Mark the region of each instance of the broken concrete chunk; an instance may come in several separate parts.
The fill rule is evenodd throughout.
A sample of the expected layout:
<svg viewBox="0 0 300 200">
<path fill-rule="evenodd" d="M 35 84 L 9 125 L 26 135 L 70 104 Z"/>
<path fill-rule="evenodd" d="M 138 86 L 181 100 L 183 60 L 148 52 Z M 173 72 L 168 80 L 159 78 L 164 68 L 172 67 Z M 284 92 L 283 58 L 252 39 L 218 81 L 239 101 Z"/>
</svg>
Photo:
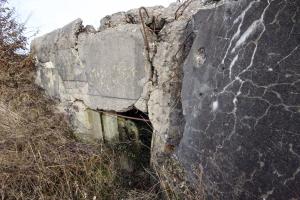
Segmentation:
<svg viewBox="0 0 300 200">
<path fill-rule="evenodd" d="M 31 51 L 36 57 L 38 62 L 43 63 L 45 63 L 51 61 L 50 57 L 53 52 L 56 56 L 55 51 L 57 50 L 70 49 L 75 47 L 77 40 L 77 36 L 81 30 L 83 26 L 82 25 L 82 19 L 78 19 L 60 29 L 55 30 L 43 36 L 34 39 L 31 44 Z"/>
<path fill-rule="evenodd" d="M 98 142 L 102 142 L 104 139 L 104 135 L 102 127 L 102 121 L 99 112 L 95 111 L 88 109 L 90 110 L 87 110 L 88 119 L 91 126 L 90 132 L 93 138 L 95 138 Z"/>
<path fill-rule="evenodd" d="M 38 72 L 37 83 L 43 87 L 50 95 L 65 101 L 73 102 L 76 99 L 81 99 L 90 109 L 100 109 L 120 111 L 127 111 L 139 99 L 142 93 L 145 80 L 145 63 L 143 54 L 144 46 L 143 39 L 138 25 L 127 25 L 119 26 L 112 30 L 108 30 L 96 33 L 86 32 L 82 32 L 81 20 L 77 20 L 62 28 L 34 40 L 31 47 L 34 54 L 37 60 Z"/>
<path fill-rule="evenodd" d="M 77 101 L 71 105 L 72 106 L 67 109 L 70 111 L 68 111 L 71 115 L 71 121 L 72 125 L 76 128 L 76 132 L 75 132 L 77 137 L 85 142 L 96 143 L 100 142 L 104 140 L 104 134 L 102 128 L 102 123 L 99 112 L 95 111 L 92 110 L 86 107 L 87 106 L 82 103 L 83 102 Z"/>
<path fill-rule="evenodd" d="M 109 109 L 107 108 L 101 108 L 102 101 L 111 101 L 108 99 L 118 99 L 121 105 L 112 105 L 115 111 L 117 107 L 123 107 L 124 110 L 138 100 L 141 95 L 143 87 L 144 69 L 143 42 L 138 25 L 124 25 L 112 30 L 111 29 L 95 34 L 80 34 L 78 41 L 78 52 L 81 62 L 86 66 L 85 71 L 88 77 L 89 87 L 89 93 L 104 98 L 99 98 L 98 102 L 91 102 L 92 106 L 90 107 L 97 107 L 103 109 Z"/>
<path fill-rule="evenodd" d="M 116 143 L 120 141 L 119 134 L 118 124 L 118 120 L 117 116 L 115 116 L 108 114 L 102 114 L 102 119 L 103 129 L 105 134 L 104 138 L 106 143 L 112 144 Z"/>
</svg>

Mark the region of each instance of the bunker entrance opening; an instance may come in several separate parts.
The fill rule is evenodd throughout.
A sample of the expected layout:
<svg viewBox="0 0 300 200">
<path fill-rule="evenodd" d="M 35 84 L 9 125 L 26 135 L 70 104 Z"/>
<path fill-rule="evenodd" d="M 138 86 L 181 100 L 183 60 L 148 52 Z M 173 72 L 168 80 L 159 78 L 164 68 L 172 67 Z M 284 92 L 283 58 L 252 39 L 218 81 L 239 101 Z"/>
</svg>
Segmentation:
<svg viewBox="0 0 300 200">
<path fill-rule="evenodd" d="M 136 109 L 132 109 L 126 112 L 119 112 L 118 115 L 119 115 L 118 120 L 120 137 L 120 141 L 124 141 L 127 146 L 132 147 L 131 149 L 135 155 L 136 164 L 141 165 L 144 167 L 150 167 L 151 149 L 151 144 L 153 128 L 151 123 L 147 114 Z"/>
</svg>

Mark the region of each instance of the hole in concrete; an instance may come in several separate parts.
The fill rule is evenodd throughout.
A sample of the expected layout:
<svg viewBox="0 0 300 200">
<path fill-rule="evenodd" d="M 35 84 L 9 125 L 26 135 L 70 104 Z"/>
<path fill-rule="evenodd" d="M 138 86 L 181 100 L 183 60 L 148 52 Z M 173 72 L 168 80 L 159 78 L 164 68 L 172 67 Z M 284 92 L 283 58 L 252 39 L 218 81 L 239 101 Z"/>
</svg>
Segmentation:
<svg viewBox="0 0 300 200">
<path fill-rule="evenodd" d="M 122 118 L 126 121 L 126 125 L 125 130 L 119 130 L 121 132 L 131 131 L 131 129 L 136 127 L 138 132 L 138 137 L 134 137 L 136 136 L 132 133 L 128 133 L 123 135 L 128 138 L 121 138 L 121 140 L 126 141 L 130 141 L 137 144 L 139 146 L 138 159 L 139 163 L 145 167 L 149 167 L 150 163 L 151 151 L 151 145 L 153 129 L 152 125 L 147 114 L 136 109 L 131 109 L 130 111 L 118 113 L 120 119 L 123 119 Z M 133 126 L 135 127 L 131 127 L 131 125 Z"/>
<path fill-rule="evenodd" d="M 137 189 L 146 189 L 153 186 L 153 176 L 152 171 L 150 166 L 151 150 L 151 144 L 153 128 L 148 116 L 148 115 L 136 109 L 133 109 L 126 112 L 120 112 L 116 113 L 118 120 L 118 126 L 119 136 L 120 142 L 114 145 L 116 152 L 120 156 L 120 160 L 121 170 L 120 179 L 123 183 L 129 187 L 133 187 Z"/>
</svg>

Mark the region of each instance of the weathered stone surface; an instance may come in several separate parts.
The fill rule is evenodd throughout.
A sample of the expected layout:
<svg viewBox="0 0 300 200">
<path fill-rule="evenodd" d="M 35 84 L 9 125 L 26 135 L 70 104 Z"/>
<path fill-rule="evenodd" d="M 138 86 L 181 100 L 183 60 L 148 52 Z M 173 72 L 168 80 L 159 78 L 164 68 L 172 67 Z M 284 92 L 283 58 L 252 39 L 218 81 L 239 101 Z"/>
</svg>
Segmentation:
<svg viewBox="0 0 300 200">
<path fill-rule="evenodd" d="M 63 28 L 54 31 L 41 37 L 36 38 L 32 41 L 31 46 L 31 52 L 35 54 L 37 57 L 39 62 L 44 63 L 50 62 L 54 58 L 53 56 L 53 52 L 54 54 L 56 50 L 65 49 L 70 49 L 75 47 L 77 40 L 77 35 L 83 27 L 82 26 L 82 21 L 81 19 L 77 19 Z"/>
<path fill-rule="evenodd" d="M 75 135 L 80 139 L 87 142 L 93 143 L 97 143 L 103 141 L 104 135 L 103 131 L 102 130 L 102 124 L 101 120 L 100 115 L 99 113 L 86 107 L 81 101 L 76 101 L 71 105 L 62 107 L 62 109 L 65 109 L 70 117 L 70 120 L 72 124 L 75 131 Z"/>
<path fill-rule="evenodd" d="M 113 29 L 109 29 L 105 31 L 94 34 L 84 33 L 79 35 L 78 44 L 77 46 L 80 59 L 85 66 L 86 66 L 85 71 L 89 85 L 88 92 L 90 96 L 96 96 L 96 98 L 90 98 L 85 101 L 91 108 L 99 108 L 107 110 L 126 110 L 136 102 L 140 98 L 145 80 L 143 79 L 145 75 L 144 72 L 143 41 L 140 32 L 140 27 L 137 25 L 124 25 Z"/>
<path fill-rule="evenodd" d="M 149 53 L 144 50 L 144 41 L 141 29 L 141 21 L 138 8 L 125 12 L 120 12 L 104 18 L 101 23 L 100 31 L 96 32 L 89 27 L 82 27 L 82 20 L 77 20 L 62 28 L 35 40 L 32 44 L 32 51 L 37 57 L 38 72 L 37 83 L 43 87 L 48 94 L 59 99 L 65 104 L 80 100 L 90 109 L 97 109 L 119 111 L 125 111 L 134 106 L 142 111 L 148 112 L 156 134 L 153 139 L 153 154 L 163 152 L 166 144 L 178 145 L 184 127 L 180 98 L 180 92 L 182 76 L 182 63 L 190 48 L 186 43 L 188 39 L 190 30 L 185 29 L 190 18 L 200 7 L 200 2 L 194 1 L 182 14 L 178 20 L 174 19 L 176 10 L 180 4 L 175 3 L 166 8 L 160 6 L 147 8 L 150 18 L 144 16 L 147 23 L 146 32 L 150 48 L 149 52 L 150 60 L 146 60 L 145 55 Z M 150 30 L 155 22 L 160 23 L 159 30 Z M 151 21 L 153 17 L 157 19 Z"/>
<path fill-rule="evenodd" d="M 119 133 L 118 128 L 118 120 L 117 116 L 115 116 L 103 114 L 102 117 L 102 119 L 103 129 L 105 133 L 105 137 L 104 138 L 105 142 L 110 143 L 116 143 L 120 141 Z"/>
<path fill-rule="evenodd" d="M 152 145 L 153 160 L 155 160 L 157 155 L 166 151 L 164 146 L 169 145 L 177 146 L 182 136 L 184 125 L 180 95 L 182 82 L 182 64 L 185 58 L 185 54 L 189 52 L 190 47 L 187 41 L 193 37 L 189 38 L 189 34 L 186 28 L 188 19 L 184 19 L 182 20 L 167 24 L 160 33 L 161 42 L 157 43 L 157 52 L 154 56 L 153 60 L 153 64 L 156 76 L 156 84 L 151 92 L 148 104 L 149 116 L 153 125 L 154 131 Z"/>
<path fill-rule="evenodd" d="M 62 100 L 72 102 L 78 99 L 82 101 L 91 109 L 100 109 L 120 111 L 127 110 L 140 98 L 144 86 L 145 66 L 143 52 L 144 46 L 142 36 L 139 30 L 140 26 L 127 24 L 116 28 L 94 33 L 84 31 L 81 20 L 77 20 L 63 28 L 36 39 L 32 43 L 31 48 L 37 59 L 38 72 L 37 83 L 43 87 L 52 96 Z"/>
<path fill-rule="evenodd" d="M 201 169 L 203 177 L 202 183 L 207 193 L 207 199 L 300 199 L 300 96 L 299 89 L 300 61 L 300 2 L 295 0 L 280 0 L 264 1 L 240 0 L 238 1 L 229 1 L 212 9 L 203 9 L 193 17 L 193 29 L 197 30 L 197 35 L 191 51 L 184 65 L 184 77 L 182 93 L 183 106 L 186 123 L 184 132 L 177 155 L 187 171 L 192 180 L 196 177 L 193 168 Z"/>
</svg>

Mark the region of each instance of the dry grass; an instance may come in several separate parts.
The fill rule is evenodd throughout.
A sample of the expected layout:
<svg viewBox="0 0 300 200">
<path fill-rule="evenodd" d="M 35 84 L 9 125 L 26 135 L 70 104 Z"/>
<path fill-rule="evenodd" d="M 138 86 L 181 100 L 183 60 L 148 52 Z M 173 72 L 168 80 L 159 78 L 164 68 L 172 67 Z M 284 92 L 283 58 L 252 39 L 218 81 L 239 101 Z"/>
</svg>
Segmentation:
<svg viewBox="0 0 300 200">
<path fill-rule="evenodd" d="M 178 160 L 171 157 L 162 160 L 154 166 L 156 171 L 158 172 L 158 178 L 160 181 L 162 189 L 164 192 L 164 199 L 171 200 L 175 199 L 178 200 L 184 199 L 187 200 L 201 200 L 210 199 L 207 194 L 207 186 L 204 181 L 204 173 L 203 169 L 201 165 L 197 166 L 192 166 L 193 174 L 194 179 L 188 179 L 187 174 L 184 168 Z M 215 195 L 212 199 L 216 200 L 221 199 L 216 196 Z"/>
<path fill-rule="evenodd" d="M 20 62 L 1 63 L 0 80 L 0 195 L 1 199 L 116 199 L 122 192 L 117 182 L 117 170 L 113 151 L 100 146 L 93 146 L 77 142 L 72 136 L 71 131 L 62 114 L 55 113 L 55 103 L 44 95 L 43 91 L 33 83 L 34 77 L 34 66 L 30 57 L 26 58 L 21 58 L 17 56 Z M 100 149 L 103 153 L 98 153 Z"/>
<path fill-rule="evenodd" d="M 127 179 L 121 176 L 122 172 L 118 169 L 118 154 L 112 149 L 99 145 L 98 146 L 85 144 L 80 143 L 74 138 L 64 115 L 56 113 L 56 105 L 54 101 L 50 99 L 45 95 L 44 91 L 34 84 L 35 70 L 32 58 L 15 55 L 12 59 L 5 63 L 0 63 L 0 199 L 7 199 L 125 199 L 157 199 L 156 187 L 152 188 L 149 184 L 149 175 L 141 176 L 137 184 L 130 187 L 125 183 Z M 138 190 L 133 190 L 138 185 Z M 130 178 L 135 178 L 133 174 Z M 151 188 L 147 192 L 147 187 Z"/>
<path fill-rule="evenodd" d="M 124 178 L 118 166 L 118 155 L 113 149 L 98 145 L 82 144 L 74 138 L 67 122 L 67 117 L 62 114 L 56 113 L 56 102 L 45 95 L 43 90 L 34 84 L 35 76 L 35 68 L 33 59 L 29 56 L 20 55 L 16 54 L 16 50 L 23 49 L 26 43 L 26 38 L 22 36 L 24 27 L 16 23 L 13 18 L 13 13 L 10 9 L 5 8 L 6 0 L 0 0 L 0 126 L 0 200 L 22 199 L 88 199 L 92 200 L 99 199 L 157 199 L 156 189 L 148 185 L 148 175 L 139 177 L 140 181 L 137 188 L 127 186 Z M 145 190 L 148 186 L 149 191 Z"/>
<path fill-rule="evenodd" d="M 151 188 L 146 192 L 149 174 L 139 178 L 141 183 L 137 183 L 139 190 L 134 190 L 126 185 L 126 180 L 121 176 L 121 172 L 118 167 L 118 154 L 113 150 L 100 145 L 97 146 L 80 143 L 74 138 L 64 115 L 56 113 L 55 102 L 47 97 L 41 89 L 34 84 L 34 76 L 35 68 L 31 57 L 20 57 L 16 55 L 17 62 L 0 63 L 0 183 L 0 199 L 122 199 L 157 199 L 156 188 Z"/>
</svg>

